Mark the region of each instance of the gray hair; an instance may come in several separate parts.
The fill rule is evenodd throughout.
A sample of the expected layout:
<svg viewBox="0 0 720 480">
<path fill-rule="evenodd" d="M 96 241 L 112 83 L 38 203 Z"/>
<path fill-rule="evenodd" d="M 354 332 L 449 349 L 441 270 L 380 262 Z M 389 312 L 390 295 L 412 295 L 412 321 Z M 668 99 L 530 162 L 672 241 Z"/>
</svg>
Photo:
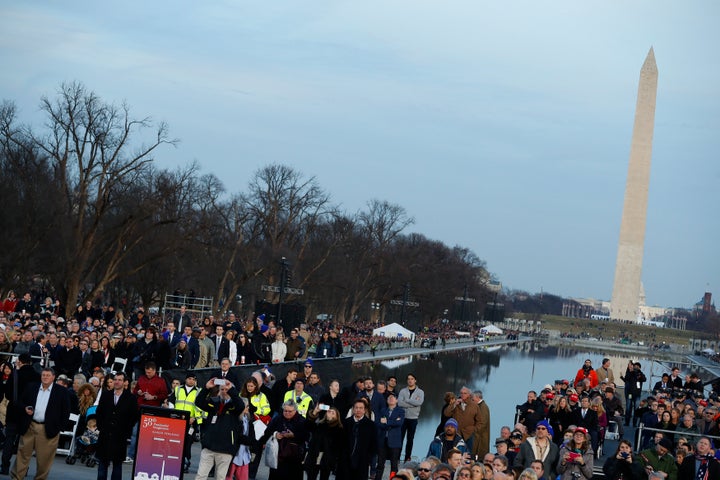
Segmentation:
<svg viewBox="0 0 720 480">
<path fill-rule="evenodd" d="M 298 407 L 294 400 L 293 399 L 285 401 L 282 405 L 283 410 L 286 407 L 292 407 L 296 412 L 298 409 Z"/>
</svg>

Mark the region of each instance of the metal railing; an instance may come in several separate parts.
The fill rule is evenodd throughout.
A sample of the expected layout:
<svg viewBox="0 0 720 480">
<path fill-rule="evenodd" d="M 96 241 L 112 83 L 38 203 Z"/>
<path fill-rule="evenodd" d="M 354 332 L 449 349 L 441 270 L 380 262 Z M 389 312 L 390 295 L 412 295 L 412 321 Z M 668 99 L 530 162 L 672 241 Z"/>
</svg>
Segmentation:
<svg viewBox="0 0 720 480">
<path fill-rule="evenodd" d="M 635 453 L 639 453 L 642 449 L 640 446 L 643 435 L 643 431 L 660 432 L 664 434 L 668 434 L 674 436 L 680 435 L 684 437 L 705 437 L 709 438 L 713 440 L 720 440 L 720 436 L 714 436 L 706 434 L 700 433 L 680 432 L 680 433 L 675 430 L 659 429 L 661 428 L 649 427 L 645 426 L 643 423 L 639 423 L 636 433 L 638 441 L 636 442 L 635 449 Z"/>
</svg>

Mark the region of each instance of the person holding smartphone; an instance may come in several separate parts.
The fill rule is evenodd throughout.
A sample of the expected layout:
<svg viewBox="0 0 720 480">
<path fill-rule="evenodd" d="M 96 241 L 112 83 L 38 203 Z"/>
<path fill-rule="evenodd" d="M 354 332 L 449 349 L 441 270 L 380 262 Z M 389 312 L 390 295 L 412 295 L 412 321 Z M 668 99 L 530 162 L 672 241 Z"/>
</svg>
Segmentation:
<svg viewBox="0 0 720 480">
<path fill-rule="evenodd" d="M 610 456 L 605 462 L 603 469 L 606 479 L 611 480 L 638 480 L 646 478 L 646 474 L 638 463 L 634 461 L 634 457 L 632 449 L 632 445 L 630 441 L 624 439 L 619 442 L 618 447 L 614 455 Z"/>
<path fill-rule="evenodd" d="M 593 476 L 593 471 L 594 453 L 590 445 L 590 438 L 587 429 L 578 426 L 573 434 L 573 438 L 561 447 L 559 455 L 560 461 L 556 470 L 560 475 L 561 480 L 569 480 L 580 479 L 591 480 Z"/>
</svg>

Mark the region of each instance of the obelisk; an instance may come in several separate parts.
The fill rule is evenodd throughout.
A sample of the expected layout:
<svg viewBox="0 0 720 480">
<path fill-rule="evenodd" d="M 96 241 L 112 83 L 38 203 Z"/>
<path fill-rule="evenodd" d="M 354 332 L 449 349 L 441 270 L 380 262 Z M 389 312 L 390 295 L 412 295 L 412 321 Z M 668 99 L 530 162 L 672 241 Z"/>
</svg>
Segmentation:
<svg viewBox="0 0 720 480">
<path fill-rule="evenodd" d="M 641 69 L 635 115 L 621 225 L 610 313 L 611 318 L 635 323 L 638 317 L 642 267 L 651 161 L 658 74 L 653 48 L 651 48 Z"/>
</svg>

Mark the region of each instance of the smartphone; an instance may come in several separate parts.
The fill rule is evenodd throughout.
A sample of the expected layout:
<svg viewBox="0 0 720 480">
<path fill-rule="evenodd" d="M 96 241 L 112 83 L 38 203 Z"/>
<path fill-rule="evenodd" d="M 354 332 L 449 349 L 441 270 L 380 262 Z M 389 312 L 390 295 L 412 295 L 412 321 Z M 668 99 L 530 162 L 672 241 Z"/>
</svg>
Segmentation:
<svg viewBox="0 0 720 480">
<path fill-rule="evenodd" d="M 225 380 L 221 378 L 214 380 L 214 385 L 221 386 L 225 385 Z"/>
<path fill-rule="evenodd" d="M 330 407 L 329 405 L 321 404 L 319 407 L 320 410 L 324 411 L 328 411 Z"/>
</svg>

